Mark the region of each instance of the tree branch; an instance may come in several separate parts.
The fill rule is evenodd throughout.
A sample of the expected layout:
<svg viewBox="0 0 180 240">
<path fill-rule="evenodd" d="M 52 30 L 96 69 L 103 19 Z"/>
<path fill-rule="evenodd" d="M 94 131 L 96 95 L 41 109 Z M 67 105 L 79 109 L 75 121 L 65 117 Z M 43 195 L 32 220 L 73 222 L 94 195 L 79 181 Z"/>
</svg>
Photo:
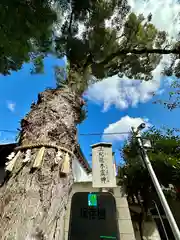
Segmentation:
<svg viewBox="0 0 180 240">
<path fill-rule="evenodd" d="M 108 56 L 101 62 L 98 64 L 102 64 L 104 65 L 111 61 L 112 60 L 116 57 L 121 55 L 130 53 L 135 54 L 180 54 L 180 50 L 179 48 L 169 49 L 171 50 L 161 49 L 149 49 L 145 48 L 139 49 L 131 49 L 127 48 L 129 49 L 123 48 L 125 49 L 121 49 L 116 52 L 113 53 Z"/>
<path fill-rule="evenodd" d="M 73 20 L 73 16 L 74 12 L 73 9 L 70 16 L 69 29 L 68 27 L 69 36 L 72 36 L 71 29 Z"/>
</svg>

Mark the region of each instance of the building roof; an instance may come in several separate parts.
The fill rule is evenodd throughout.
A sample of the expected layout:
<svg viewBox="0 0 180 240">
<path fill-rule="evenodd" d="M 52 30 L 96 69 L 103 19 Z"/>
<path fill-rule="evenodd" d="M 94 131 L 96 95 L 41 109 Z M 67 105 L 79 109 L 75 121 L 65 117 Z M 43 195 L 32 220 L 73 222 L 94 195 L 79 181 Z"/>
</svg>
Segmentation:
<svg viewBox="0 0 180 240">
<path fill-rule="evenodd" d="M 102 142 L 101 142 L 91 145 L 91 148 L 94 148 L 100 146 L 108 147 L 112 147 L 112 143 Z"/>
<path fill-rule="evenodd" d="M 17 143 L 9 143 L 7 144 L 1 144 L 0 147 L 0 166 L 4 166 L 6 161 L 7 161 L 7 157 L 13 150 L 17 145 Z M 75 150 L 75 154 L 78 160 L 87 173 L 93 172 L 92 171 L 92 170 L 83 153 L 79 145 L 78 144 Z"/>
<path fill-rule="evenodd" d="M 82 151 L 80 147 L 80 145 L 79 145 L 76 147 L 75 154 L 77 157 L 80 163 L 85 170 L 88 174 L 92 172 L 92 170 Z"/>
</svg>

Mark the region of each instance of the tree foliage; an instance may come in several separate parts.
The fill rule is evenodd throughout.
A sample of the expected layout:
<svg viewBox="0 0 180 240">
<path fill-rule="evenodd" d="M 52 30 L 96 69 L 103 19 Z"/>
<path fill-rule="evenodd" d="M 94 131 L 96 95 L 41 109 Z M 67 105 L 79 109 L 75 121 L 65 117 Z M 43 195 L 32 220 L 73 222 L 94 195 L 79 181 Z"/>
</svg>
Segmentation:
<svg viewBox="0 0 180 240">
<path fill-rule="evenodd" d="M 174 54 L 178 59 L 179 45 L 168 41 L 168 37 L 166 31 L 159 31 L 151 22 L 152 16 L 150 13 L 146 20 L 143 15 L 136 16 L 131 10 L 126 0 L 120 0 L 106 1 L 102 0 L 98 1 L 89 0 L 79 4 L 83 1 L 68 1 L 64 6 L 66 17 L 61 29 L 61 35 L 55 37 L 56 53 L 60 56 L 66 55 L 69 65 L 69 69 L 67 77 L 67 84 L 71 86 L 79 92 L 82 92 L 88 85 L 93 76 L 96 81 L 113 75 L 126 76 L 129 78 L 144 80 L 152 80 L 152 72 L 161 61 L 163 54 Z"/>
<path fill-rule="evenodd" d="M 170 76 L 174 75 L 176 78 L 180 78 L 180 31 L 179 34 L 179 39 L 177 39 L 177 41 L 173 43 L 174 47 L 178 49 L 179 49 L 179 54 L 175 55 L 171 55 L 171 63 L 169 65 L 165 66 L 164 73 L 165 75 Z"/>
<path fill-rule="evenodd" d="M 127 0 L 114 0 L 110 1 L 100 0 L 60 0 L 50 1 L 46 0 L 40 1 L 36 1 L 4 0 L 0 5 L 1 14 L 0 18 L 1 45 L 0 72 L 6 75 L 10 73 L 10 70 L 19 70 L 24 62 L 33 61 L 35 65 L 31 72 L 43 72 L 43 57 L 49 53 L 53 54 L 59 58 L 66 56 L 68 63 L 68 70 L 66 73 L 67 82 L 59 78 L 61 69 L 56 69 L 57 83 L 58 87 L 65 84 L 80 95 L 92 80 L 100 80 L 109 76 L 118 75 L 136 79 L 149 80 L 152 78 L 152 72 L 159 63 L 163 54 L 174 54 L 172 58 L 178 58 L 179 48 L 178 43 L 172 44 L 170 49 L 163 48 L 167 42 L 167 36 L 166 32 L 157 30 L 151 22 L 152 15 L 151 14 L 145 19 L 142 14 L 136 16 L 131 10 Z M 54 28 L 51 27 L 57 19 L 62 17 L 62 23 Z M 51 10 L 56 4 L 56 10 Z"/>
<path fill-rule="evenodd" d="M 174 79 L 170 85 L 169 98 L 167 99 L 159 99 L 153 102 L 155 103 L 159 103 L 163 105 L 168 109 L 172 111 L 173 110 L 180 107 L 180 79 L 176 79 L 175 81 Z"/>
<path fill-rule="evenodd" d="M 85 77 L 93 75 L 96 79 L 100 79 L 117 74 L 121 75 L 125 75 L 130 78 L 144 79 L 148 80 L 152 78 L 151 71 L 157 66 L 162 56 L 154 53 L 150 54 L 145 49 L 151 49 L 155 46 L 159 46 L 159 43 L 163 44 L 166 40 L 166 36 L 165 32 L 158 31 L 150 21 L 150 16 L 147 20 L 141 15 L 137 16 L 133 13 L 130 13 L 130 8 L 125 0 L 121 1 L 117 0 L 109 1 L 100 0 L 102 1 L 91 2 L 88 6 L 88 13 L 84 19 L 81 13 L 79 18 L 74 12 L 73 1 L 70 8 L 68 16 L 61 29 L 61 36 L 56 38 L 56 50 L 59 56 L 67 55 L 66 56 L 70 64 L 71 71 L 73 72 L 79 73 L 79 79 L 83 77 L 82 82 Z M 78 35 L 81 26 L 79 22 L 83 23 L 83 30 L 80 37 Z M 131 53 L 132 50 L 140 50 L 143 52 Z M 73 76 L 69 78 L 72 82 L 76 76 Z M 85 87 L 88 85 L 85 82 Z"/>
<path fill-rule="evenodd" d="M 0 56 L 0 73 L 5 75 L 10 74 L 11 70 L 17 71 L 21 68 L 23 63 L 32 60 L 34 60 L 36 66 L 38 71 L 43 69 L 40 56 L 44 53 L 48 53 L 48 47 L 51 46 L 51 38 L 52 32 L 51 27 L 54 21 L 56 21 L 56 14 L 52 10 L 50 6 L 47 1 L 33 0 L 28 1 L 14 0 L 2 0 L 0 4 Z M 30 54 L 33 52 L 35 54 Z M 37 68 L 41 66 L 41 68 Z"/>
<path fill-rule="evenodd" d="M 143 137 L 151 140 L 152 144 L 152 149 L 148 150 L 148 155 L 160 183 L 164 187 L 168 188 L 169 184 L 174 185 L 178 190 L 180 179 L 180 161 L 179 163 L 180 155 L 179 147 L 180 145 L 180 136 L 176 134 L 174 130 L 167 129 L 163 130 L 155 129 L 154 127 L 143 134 Z M 139 196 L 143 199 L 146 210 L 152 202 L 152 200 L 155 196 L 155 191 L 153 186 L 152 181 L 146 168 L 140 156 L 136 143 L 132 140 L 131 142 L 125 145 L 122 151 L 122 155 L 126 165 L 119 169 L 121 175 L 121 179 L 126 186 L 129 196 Z M 179 193 L 175 196 L 178 197 Z"/>
</svg>

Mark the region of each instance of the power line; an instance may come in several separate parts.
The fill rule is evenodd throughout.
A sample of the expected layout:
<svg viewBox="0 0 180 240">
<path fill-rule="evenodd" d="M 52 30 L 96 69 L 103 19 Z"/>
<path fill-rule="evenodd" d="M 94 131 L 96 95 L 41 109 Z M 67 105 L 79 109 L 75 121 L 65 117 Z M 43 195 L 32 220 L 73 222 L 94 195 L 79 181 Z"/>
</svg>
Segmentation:
<svg viewBox="0 0 180 240">
<path fill-rule="evenodd" d="M 114 133 L 82 133 L 78 135 L 83 136 L 96 135 L 122 135 L 131 133 L 129 132 L 116 132 Z"/>
<path fill-rule="evenodd" d="M 0 128 L 0 132 L 7 132 L 14 133 L 18 133 L 18 131 L 12 130 L 1 130 Z"/>
<path fill-rule="evenodd" d="M 93 136 L 98 135 L 96 136 L 101 135 L 122 135 L 131 133 L 129 132 L 118 132 L 110 133 L 106 133 L 100 132 L 102 133 L 81 133 L 78 135 L 83 136 L 89 136 L 93 135 L 91 136 L 95 135 Z M 7 132 L 14 133 L 18 133 L 18 131 L 12 130 L 1 130 L 0 128 L 0 132 Z"/>
</svg>

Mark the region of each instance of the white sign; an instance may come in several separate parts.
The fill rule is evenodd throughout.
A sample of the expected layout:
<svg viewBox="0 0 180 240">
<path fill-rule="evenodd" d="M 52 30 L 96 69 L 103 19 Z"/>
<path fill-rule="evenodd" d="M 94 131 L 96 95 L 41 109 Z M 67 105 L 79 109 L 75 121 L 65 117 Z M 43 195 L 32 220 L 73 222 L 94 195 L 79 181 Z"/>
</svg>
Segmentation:
<svg viewBox="0 0 180 240">
<path fill-rule="evenodd" d="M 94 188 L 107 188 L 116 187 L 116 179 L 115 175 L 113 158 L 112 151 L 112 144 L 108 143 L 99 143 L 92 146 L 92 184 Z"/>
</svg>

